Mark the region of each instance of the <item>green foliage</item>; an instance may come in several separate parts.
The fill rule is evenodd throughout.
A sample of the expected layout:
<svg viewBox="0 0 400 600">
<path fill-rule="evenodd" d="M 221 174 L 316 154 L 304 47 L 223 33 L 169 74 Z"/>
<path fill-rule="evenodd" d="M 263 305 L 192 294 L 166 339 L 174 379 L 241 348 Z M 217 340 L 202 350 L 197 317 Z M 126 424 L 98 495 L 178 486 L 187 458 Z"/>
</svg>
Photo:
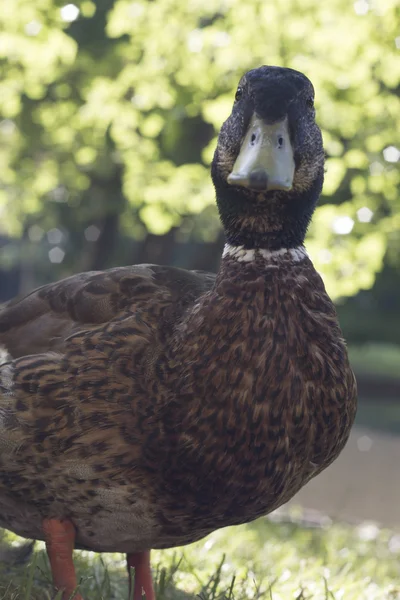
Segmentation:
<svg viewBox="0 0 400 600">
<path fill-rule="evenodd" d="M 329 519 L 323 519 L 307 526 L 305 521 L 286 519 L 276 523 L 263 519 L 247 525 L 218 531 L 197 543 L 180 550 L 153 552 L 153 560 L 157 600 L 301 600 L 397 600 L 400 596 L 398 570 L 399 552 L 399 537 L 393 533 L 367 524 L 357 527 L 329 523 Z M 86 600 L 101 600 L 122 599 L 128 597 L 126 568 L 123 555 L 97 555 L 87 552 L 75 552 L 75 560 L 81 581 L 80 588 Z M 0 575 L 0 600 L 23 600 L 28 588 L 31 600 L 51 598 L 50 576 L 44 552 L 40 549 L 37 553 L 36 570 L 27 567 Z"/>
<path fill-rule="evenodd" d="M 288 66 L 304 71 L 316 86 L 317 117 L 323 131 L 328 158 L 324 195 L 309 237 L 309 248 L 318 268 L 324 273 L 329 290 L 334 296 L 350 295 L 372 285 L 388 247 L 400 249 L 398 192 L 400 174 L 395 147 L 399 145 L 400 115 L 400 87 L 399 34 L 400 8 L 397 0 L 382 0 L 378 2 L 334 0 L 328 3 L 317 0 L 288 1 L 194 0 L 185 3 L 178 0 L 117 0 L 75 1 L 80 14 L 58 0 L 14 0 L 6 4 L 0 15 L 0 62 L 3 71 L 0 86 L 0 232 L 18 237 L 36 223 L 45 230 L 59 225 L 76 232 L 111 215 L 118 215 L 118 227 L 136 238 L 147 232 L 162 234 L 202 213 L 201 228 L 189 226 L 193 236 L 204 238 L 209 230 L 215 233 L 216 211 L 207 209 L 214 201 L 208 170 L 219 126 L 229 113 L 235 84 L 245 70 L 266 63 Z M 77 263 L 82 242 L 75 239 L 66 268 Z M 372 213 L 360 212 L 366 206 Z"/>
</svg>

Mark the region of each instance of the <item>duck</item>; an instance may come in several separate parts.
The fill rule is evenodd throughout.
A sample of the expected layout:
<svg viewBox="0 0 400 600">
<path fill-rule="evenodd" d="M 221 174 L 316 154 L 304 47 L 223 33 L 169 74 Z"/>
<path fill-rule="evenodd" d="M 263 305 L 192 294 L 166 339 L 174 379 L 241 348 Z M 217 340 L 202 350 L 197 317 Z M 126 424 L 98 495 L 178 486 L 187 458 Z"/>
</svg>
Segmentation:
<svg viewBox="0 0 400 600">
<path fill-rule="evenodd" d="M 249 522 L 278 508 L 336 459 L 347 441 L 356 413 L 357 389 L 335 308 L 305 249 L 304 239 L 324 183 L 324 152 L 321 132 L 315 120 L 313 84 L 302 72 L 283 67 L 261 66 L 243 74 L 236 90 L 231 113 L 221 128 L 211 168 L 217 206 L 226 241 L 217 274 L 146 264 L 78 274 L 44 286 L 6 304 L 0 312 L 0 526 L 25 537 L 45 541 L 55 588 L 62 591 L 64 600 L 76 592 L 77 582 L 73 561 L 73 549 L 126 553 L 128 570 L 135 569 L 133 599 L 155 600 L 150 561 L 150 551 L 184 545 L 200 539 L 219 528 Z"/>
</svg>

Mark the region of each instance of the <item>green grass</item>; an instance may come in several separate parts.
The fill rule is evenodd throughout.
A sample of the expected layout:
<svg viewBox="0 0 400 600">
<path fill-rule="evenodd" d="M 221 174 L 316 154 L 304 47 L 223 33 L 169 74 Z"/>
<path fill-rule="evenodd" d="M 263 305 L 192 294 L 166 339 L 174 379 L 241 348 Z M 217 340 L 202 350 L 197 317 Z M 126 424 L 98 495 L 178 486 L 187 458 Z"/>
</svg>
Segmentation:
<svg viewBox="0 0 400 600">
<path fill-rule="evenodd" d="M 183 549 L 153 552 L 153 562 L 156 584 L 157 600 L 257 600 L 400 600 L 400 536 L 371 525 L 352 527 L 342 524 L 335 524 L 323 519 L 317 524 L 286 518 L 281 522 L 262 519 L 248 525 L 218 531 L 202 541 Z M 123 555 L 97 555 L 87 552 L 75 552 L 75 561 L 80 579 L 80 590 L 86 600 L 128 600 L 127 579 Z M 38 543 L 31 566 L 7 568 L 3 566 L 0 576 L 0 600 L 53 600 L 48 564 L 42 546 Z"/>
</svg>

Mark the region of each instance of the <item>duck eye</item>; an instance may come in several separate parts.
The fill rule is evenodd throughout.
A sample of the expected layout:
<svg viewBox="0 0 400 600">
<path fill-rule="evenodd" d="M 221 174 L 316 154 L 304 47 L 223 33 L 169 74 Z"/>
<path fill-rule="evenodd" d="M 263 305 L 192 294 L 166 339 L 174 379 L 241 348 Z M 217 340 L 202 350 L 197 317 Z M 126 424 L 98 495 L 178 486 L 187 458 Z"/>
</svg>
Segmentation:
<svg viewBox="0 0 400 600">
<path fill-rule="evenodd" d="M 237 89 L 235 96 L 235 101 L 239 101 L 243 94 L 243 90 L 242 87 L 239 86 Z"/>
<path fill-rule="evenodd" d="M 306 102 L 308 107 L 310 108 L 314 108 L 314 99 L 311 95 L 310 97 L 306 99 L 308 100 Z"/>
</svg>

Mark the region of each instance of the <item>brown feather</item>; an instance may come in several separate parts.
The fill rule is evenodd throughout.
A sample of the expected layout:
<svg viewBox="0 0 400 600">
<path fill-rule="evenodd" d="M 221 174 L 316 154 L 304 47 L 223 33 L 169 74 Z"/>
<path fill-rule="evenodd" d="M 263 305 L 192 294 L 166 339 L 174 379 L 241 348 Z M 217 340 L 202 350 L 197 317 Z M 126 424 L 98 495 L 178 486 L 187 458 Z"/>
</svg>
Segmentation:
<svg viewBox="0 0 400 600">
<path fill-rule="evenodd" d="M 68 337 L 63 342 L 63 351 L 22 357 L 9 364 L 12 374 L 12 394 L 4 407 L 8 416 L 2 427 L 2 470 L 0 476 L 0 497 L 5 491 L 24 506 L 23 519 L 13 503 L 1 510 L 0 524 L 29 537 L 42 538 L 39 518 L 69 516 L 77 527 L 79 545 L 101 551 L 136 551 L 149 547 L 166 547 L 192 541 L 220 526 L 251 520 L 288 500 L 305 482 L 332 462 L 345 444 L 355 412 L 355 385 L 333 306 L 309 260 L 294 264 L 284 257 L 277 262 L 241 263 L 226 256 L 213 289 L 199 295 L 199 288 L 208 286 L 213 276 L 184 274 L 175 269 L 177 289 L 162 284 L 167 270 L 140 277 L 137 269 L 129 279 L 125 270 L 112 270 L 85 281 L 78 277 L 74 287 L 71 280 L 37 292 L 52 310 L 51 315 L 62 313 Z M 89 324 L 91 298 L 95 307 L 104 306 L 115 316 L 100 324 Z M 67 299 L 87 303 L 80 313 Z M 129 288 L 132 300 L 120 290 Z M 86 318 L 84 329 L 76 324 Z M 66 314 L 73 325 L 67 328 Z M 198 295 L 193 306 L 194 290 Z"/>
<path fill-rule="evenodd" d="M 78 546 L 100 551 L 135 552 L 184 544 L 200 538 L 218 527 L 246 522 L 277 508 L 335 459 L 347 441 L 356 410 L 356 387 L 334 307 L 302 244 L 323 181 L 323 152 L 320 132 L 305 102 L 313 87 L 303 74 L 287 69 L 264 67 L 246 74 L 244 95 L 223 127 L 213 165 L 213 176 L 219 209 L 231 246 L 224 254 L 218 275 L 150 265 L 125 267 L 97 273 L 84 273 L 39 289 L 0 310 L 0 344 L 7 349 L 0 361 L 0 525 L 27 537 L 43 539 L 41 520 L 47 518 L 69 519 L 76 526 Z M 218 157 L 237 157 L 247 118 L 254 111 L 269 118 L 280 118 L 284 107 L 289 116 L 297 170 L 292 191 L 261 194 L 228 186 Z"/>
</svg>

